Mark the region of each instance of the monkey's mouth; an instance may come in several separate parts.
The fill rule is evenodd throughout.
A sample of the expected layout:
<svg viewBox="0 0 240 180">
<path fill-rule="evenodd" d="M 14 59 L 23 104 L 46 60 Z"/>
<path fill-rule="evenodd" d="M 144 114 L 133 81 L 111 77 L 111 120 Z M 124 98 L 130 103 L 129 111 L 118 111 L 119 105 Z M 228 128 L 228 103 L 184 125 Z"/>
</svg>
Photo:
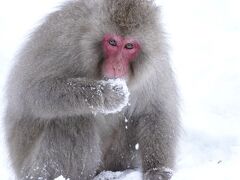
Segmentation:
<svg viewBox="0 0 240 180">
<path fill-rule="evenodd" d="M 135 70 L 134 72 L 134 67 L 133 63 L 129 63 L 129 66 L 127 71 L 125 72 L 127 73 L 125 73 L 120 76 L 116 75 L 117 74 L 111 75 L 105 74 L 102 72 L 101 72 L 103 76 L 102 75 L 103 80 L 116 79 L 122 79 L 126 81 L 127 83 L 132 77 L 133 79 L 135 72 L 134 74 Z"/>
<path fill-rule="evenodd" d="M 133 63 L 130 63 L 129 69 L 131 69 L 129 71 L 131 76 L 134 76 L 134 70 Z"/>
</svg>

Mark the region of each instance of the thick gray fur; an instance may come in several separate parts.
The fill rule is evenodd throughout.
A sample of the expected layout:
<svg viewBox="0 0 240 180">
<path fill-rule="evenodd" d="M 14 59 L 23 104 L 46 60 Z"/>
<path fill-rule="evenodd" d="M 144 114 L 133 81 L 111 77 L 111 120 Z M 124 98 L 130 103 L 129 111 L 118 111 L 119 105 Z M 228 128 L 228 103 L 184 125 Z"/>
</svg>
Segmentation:
<svg viewBox="0 0 240 180">
<path fill-rule="evenodd" d="M 165 40 L 158 17 L 158 9 L 152 1 L 146 0 L 75 0 L 65 4 L 58 10 L 47 17 L 44 22 L 32 34 L 19 55 L 8 80 L 7 97 L 8 101 L 5 120 L 7 140 L 12 164 L 18 180 L 37 179 L 51 180 L 61 175 L 72 180 L 90 180 L 98 173 L 104 170 L 118 171 L 127 169 L 142 168 L 144 180 L 170 179 L 171 174 L 164 167 L 174 169 L 175 153 L 179 128 L 177 95 L 175 83 L 169 61 Z M 112 108 L 117 108 L 126 98 L 120 85 L 113 87 L 107 83 L 102 83 L 101 66 L 103 59 L 101 43 L 102 38 L 105 33 L 111 33 L 137 38 L 141 44 L 141 53 L 131 66 L 131 73 L 127 82 L 130 93 L 129 105 L 119 113 L 106 115 L 99 113 L 91 113 L 96 109 L 108 110 Z M 138 142 L 139 149 L 134 148 Z"/>
</svg>

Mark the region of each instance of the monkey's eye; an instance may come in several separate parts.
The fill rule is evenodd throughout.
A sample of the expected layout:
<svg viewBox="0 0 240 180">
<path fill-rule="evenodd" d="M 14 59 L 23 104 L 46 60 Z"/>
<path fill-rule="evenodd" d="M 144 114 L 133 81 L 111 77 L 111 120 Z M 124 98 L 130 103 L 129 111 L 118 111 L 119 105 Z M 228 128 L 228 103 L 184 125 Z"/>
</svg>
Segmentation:
<svg viewBox="0 0 240 180">
<path fill-rule="evenodd" d="M 127 43 L 125 46 L 126 49 L 133 49 L 133 47 L 134 47 L 132 43 Z"/>
<path fill-rule="evenodd" d="M 112 39 L 111 39 L 108 41 L 111 46 L 117 46 L 117 44 L 116 40 Z"/>
</svg>

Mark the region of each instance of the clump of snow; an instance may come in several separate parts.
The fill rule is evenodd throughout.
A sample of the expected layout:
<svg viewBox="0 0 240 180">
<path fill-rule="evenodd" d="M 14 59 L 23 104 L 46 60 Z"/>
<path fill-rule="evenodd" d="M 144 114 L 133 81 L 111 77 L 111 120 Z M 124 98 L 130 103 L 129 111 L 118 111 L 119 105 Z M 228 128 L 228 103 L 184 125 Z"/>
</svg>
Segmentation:
<svg viewBox="0 0 240 180">
<path fill-rule="evenodd" d="M 138 150 L 139 150 L 139 144 L 138 142 L 135 146 L 135 149 Z"/>
<path fill-rule="evenodd" d="M 167 167 L 162 167 L 163 171 L 168 173 L 173 174 L 175 172 L 173 170 Z"/>
<path fill-rule="evenodd" d="M 124 121 L 126 125 L 125 124 L 125 129 L 128 129 L 128 120 L 125 116 L 125 120 Z"/>
<path fill-rule="evenodd" d="M 71 180 L 68 178 L 69 179 L 65 179 L 62 175 L 60 176 L 59 177 L 54 179 L 55 180 Z"/>
<path fill-rule="evenodd" d="M 139 171 L 129 170 L 128 170 L 121 172 L 117 172 L 105 171 L 101 172 L 98 176 L 93 179 L 96 180 L 142 180 L 142 173 Z"/>
<path fill-rule="evenodd" d="M 93 179 L 96 180 L 104 180 L 109 179 L 109 180 L 113 179 L 117 179 L 124 173 L 122 172 L 114 172 L 108 171 L 105 171 L 101 172 L 98 176 Z"/>
<path fill-rule="evenodd" d="M 120 103 L 118 107 L 110 109 L 97 109 L 98 112 L 105 114 L 113 114 L 122 111 L 123 108 L 128 105 L 129 97 L 130 94 L 125 80 L 123 79 L 121 79 L 117 78 L 119 79 L 114 79 L 102 80 L 101 82 L 104 86 L 106 85 L 110 85 L 111 88 L 116 92 L 123 96 L 124 98 L 123 102 L 121 104 Z"/>
</svg>

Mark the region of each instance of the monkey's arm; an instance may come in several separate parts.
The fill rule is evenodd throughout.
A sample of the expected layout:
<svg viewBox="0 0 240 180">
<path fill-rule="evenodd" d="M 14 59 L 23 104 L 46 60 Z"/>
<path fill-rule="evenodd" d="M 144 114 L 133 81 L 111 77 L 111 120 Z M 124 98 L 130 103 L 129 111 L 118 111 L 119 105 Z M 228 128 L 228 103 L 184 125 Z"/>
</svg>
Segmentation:
<svg viewBox="0 0 240 180">
<path fill-rule="evenodd" d="M 122 109 L 121 108 L 126 105 L 125 103 L 127 96 L 124 92 L 124 83 L 122 84 L 106 81 L 99 81 L 80 78 L 58 79 L 60 78 L 45 78 L 32 85 L 28 87 L 25 98 L 26 106 L 31 110 L 34 115 L 38 117 L 49 118 L 59 117 L 71 115 L 77 115 L 100 112 L 104 113 L 113 111 L 118 108 Z"/>
<path fill-rule="evenodd" d="M 174 169 L 175 154 L 176 146 L 176 142 L 178 134 L 178 120 L 176 115 L 176 117 L 164 108 L 160 108 L 156 106 L 151 105 L 147 108 L 152 110 L 148 112 L 148 113 L 139 117 L 138 137 L 142 160 L 142 164 L 144 173 L 144 180 L 168 180 L 172 177 L 172 173 L 170 169 Z"/>
</svg>

